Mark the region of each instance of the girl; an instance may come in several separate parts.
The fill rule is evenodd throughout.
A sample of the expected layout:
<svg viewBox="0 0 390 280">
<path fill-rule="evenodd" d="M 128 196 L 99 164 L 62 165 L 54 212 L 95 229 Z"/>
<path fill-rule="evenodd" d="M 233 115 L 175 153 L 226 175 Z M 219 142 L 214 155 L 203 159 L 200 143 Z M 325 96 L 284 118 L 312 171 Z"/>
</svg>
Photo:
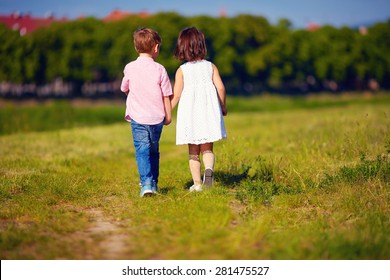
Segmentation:
<svg viewBox="0 0 390 280">
<path fill-rule="evenodd" d="M 176 145 L 188 144 L 189 152 L 189 166 L 193 181 L 193 185 L 189 191 L 202 191 L 202 184 L 207 187 L 212 187 L 214 178 L 214 163 L 213 142 L 226 138 L 226 131 L 222 115 L 227 116 L 226 101 L 226 95 L 225 88 L 216 66 L 205 59 L 207 52 L 205 40 L 203 33 L 193 27 L 182 29 L 179 35 L 174 54 L 177 59 L 187 62 L 180 66 L 176 73 L 174 89 L 174 94 L 171 102 L 172 110 L 179 102 L 177 114 L 176 141 Z M 202 183 L 201 176 L 201 170 L 200 153 L 202 153 L 203 164 L 205 169 Z"/>
</svg>

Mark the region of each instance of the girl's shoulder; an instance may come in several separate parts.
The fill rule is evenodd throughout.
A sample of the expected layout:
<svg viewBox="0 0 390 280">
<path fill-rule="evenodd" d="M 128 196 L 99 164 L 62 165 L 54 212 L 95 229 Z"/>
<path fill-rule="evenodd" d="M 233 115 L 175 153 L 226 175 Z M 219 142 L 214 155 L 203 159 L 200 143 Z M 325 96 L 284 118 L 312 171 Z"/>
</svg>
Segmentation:
<svg viewBox="0 0 390 280">
<path fill-rule="evenodd" d="M 211 64 L 213 63 L 205 59 L 204 59 L 200 61 L 200 63 L 207 64 Z"/>
<path fill-rule="evenodd" d="M 200 65 L 204 64 L 211 65 L 213 64 L 209 61 L 204 59 L 203 60 L 195 61 L 191 61 L 183 63 L 180 67 L 186 67 L 196 65 Z"/>
</svg>

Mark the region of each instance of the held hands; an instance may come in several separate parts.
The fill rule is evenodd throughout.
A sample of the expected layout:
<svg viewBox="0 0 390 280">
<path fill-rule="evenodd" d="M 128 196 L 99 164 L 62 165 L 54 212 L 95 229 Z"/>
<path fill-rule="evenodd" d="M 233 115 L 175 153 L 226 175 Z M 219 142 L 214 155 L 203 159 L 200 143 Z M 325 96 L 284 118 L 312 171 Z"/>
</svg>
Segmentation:
<svg viewBox="0 0 390 280">
<path fill-rule="evenodd" d="M 169 118 L 165 117 L 164 120 L 163 124 L 165 125 L 169 125 L 171 122 L 172 121 L 171 118 Z"/>
</svg>

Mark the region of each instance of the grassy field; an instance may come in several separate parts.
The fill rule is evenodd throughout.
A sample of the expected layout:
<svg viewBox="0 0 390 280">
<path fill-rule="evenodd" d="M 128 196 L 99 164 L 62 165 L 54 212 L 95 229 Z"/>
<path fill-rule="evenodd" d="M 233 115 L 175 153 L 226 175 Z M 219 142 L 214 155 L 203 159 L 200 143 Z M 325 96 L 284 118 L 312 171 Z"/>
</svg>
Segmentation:
<svg viewBox="0 0 390 280">
<path fill-rule="evenodd" d="M 60 102 L 46 104 L 16 105 L 4 102 L 0 105 L 0 259 L 278 259 L 390 259 L 390 95 L 374 96 L 326 96 L 291 99 L 270 97 L 228 99 L 229 114 L 225 119 L 229 139 L 215 143 L 216 163 L 216 183 L 213 189 L 200 193 L 188 193 L 191 179 L 187 162 L 187 146 L 175 146 L 175 123 L 164 128 L 161 141 L 160 194 L 151 198 L 139 198 L 138 176 L 129 124 L 123 121 L 123 104 L 110 104 L 90 106 Z"/>
</svg>

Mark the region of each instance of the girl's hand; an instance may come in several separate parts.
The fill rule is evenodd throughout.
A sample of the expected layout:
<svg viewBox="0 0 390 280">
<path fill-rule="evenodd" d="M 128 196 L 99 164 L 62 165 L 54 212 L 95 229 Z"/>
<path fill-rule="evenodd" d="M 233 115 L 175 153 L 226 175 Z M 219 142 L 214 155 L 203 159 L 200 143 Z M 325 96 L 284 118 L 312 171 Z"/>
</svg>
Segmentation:
<svg viewBox="0 0 390 280">
<path fill-rule="evenodd" d="M 224 106 L 222 106 L 222 115 L 225 116 L 227 115 L 227 108 Z"/>
</svg>

